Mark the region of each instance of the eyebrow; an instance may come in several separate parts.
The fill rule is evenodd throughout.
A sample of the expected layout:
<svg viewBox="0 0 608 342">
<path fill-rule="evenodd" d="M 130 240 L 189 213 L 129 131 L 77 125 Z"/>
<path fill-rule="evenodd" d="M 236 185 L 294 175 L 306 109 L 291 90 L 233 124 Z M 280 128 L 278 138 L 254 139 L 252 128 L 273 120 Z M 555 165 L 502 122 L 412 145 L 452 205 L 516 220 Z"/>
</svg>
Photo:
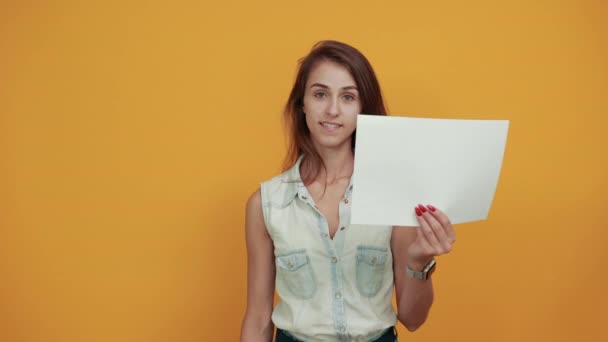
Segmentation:
<svg viewBox="0 0 608 342">
<path fill-rule="evenodd" d="M 311 85 L 311 88 L 316 86 L 319 87 L 326 89 L 328 89 L 330 88 L 326 85 L 319 83 L 315 83 Z M 347 86 L 340 89 L 344 90 L 348 90 L 353 89 L 358 91 L 357 87 L 355 86 Z"/>
</svg>

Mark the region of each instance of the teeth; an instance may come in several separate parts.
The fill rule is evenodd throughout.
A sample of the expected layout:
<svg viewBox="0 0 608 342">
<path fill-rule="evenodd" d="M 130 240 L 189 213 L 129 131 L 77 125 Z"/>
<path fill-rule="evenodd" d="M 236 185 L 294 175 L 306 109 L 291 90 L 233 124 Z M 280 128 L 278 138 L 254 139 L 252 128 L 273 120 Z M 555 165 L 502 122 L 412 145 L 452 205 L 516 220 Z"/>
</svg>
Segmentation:
<svg viewBox="0 0 608 342">
<path fill-rule="evenodd" d="M 330 128 L 336 128 L 340 126 L 341 125 L 336 124 L 324 123 L 321 124 L 324 126 Z"/>
</svg>

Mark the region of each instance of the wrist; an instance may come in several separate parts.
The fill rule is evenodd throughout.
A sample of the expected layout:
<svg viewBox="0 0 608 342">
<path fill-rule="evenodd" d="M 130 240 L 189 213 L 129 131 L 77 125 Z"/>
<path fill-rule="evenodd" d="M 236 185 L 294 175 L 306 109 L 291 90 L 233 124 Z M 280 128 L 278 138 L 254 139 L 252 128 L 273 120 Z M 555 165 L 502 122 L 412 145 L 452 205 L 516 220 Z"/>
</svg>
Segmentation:
<svg viewBox="0 0 608 342">
<path fill-rule="evenodd" d="M 410 277 L 415 279 L 424 280 L 428 280 L 433 273 L 435 269 L 436 265 L 436 261 L 431 257 L 430 261 L 421 267 L 417 265 L 420 261 L 416 260 L 413 262 L 415 265 L 408 264 L 406 268 L 406 274 Z M 419 267 L 421 268 L 415 269 L 413 267 Z"/>
<path fill-rule="evenodd" d="M 419 272 L 423 270 L 433 259 L 432 255 L 429 257 L 415 258 L 411 258 L 407 261 L 407 265 L 413 270 Z"/>
</svg>

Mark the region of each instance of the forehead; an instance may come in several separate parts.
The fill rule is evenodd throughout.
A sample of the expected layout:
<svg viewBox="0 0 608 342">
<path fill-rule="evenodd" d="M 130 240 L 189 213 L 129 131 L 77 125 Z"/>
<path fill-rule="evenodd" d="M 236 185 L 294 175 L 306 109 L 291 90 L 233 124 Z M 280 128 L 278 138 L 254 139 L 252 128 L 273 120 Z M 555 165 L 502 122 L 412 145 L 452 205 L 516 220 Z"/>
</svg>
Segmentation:
<svg viewBox="0 0 608 342">
<path fill-rule="evenodd" d="M 321 61 L 312 68 L 309 74 L 306 87 L 309 88 L 312 83 L 320 83 L 328 86 L 331 88 L 340 88 L 350 86 L 356 86 L 356 82 L 348 70 L 343 66 L 337 63 L 330 61 Z"/>
</svg>

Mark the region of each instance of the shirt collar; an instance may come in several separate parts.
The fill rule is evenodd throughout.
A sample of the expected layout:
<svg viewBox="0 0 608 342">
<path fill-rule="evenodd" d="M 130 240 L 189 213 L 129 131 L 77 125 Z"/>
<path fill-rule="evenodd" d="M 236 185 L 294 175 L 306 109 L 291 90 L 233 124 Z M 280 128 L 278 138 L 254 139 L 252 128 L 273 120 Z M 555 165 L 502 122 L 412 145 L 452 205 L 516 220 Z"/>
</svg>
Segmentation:
<svg viewBox="0 0 608 342">
<path fill-rule="evenodd" d="M 284 173 L 281 180 L 288 186 L 281 204 L 282 207 L 289 205 L 297 196 L 304 201 L 308 201 L 310 195 L 301 178 L 300 171 L 300 166 L 303 159 L 304 155 L 300 155 L 293 167 Z M 350 179 L 349 184 L 346 189 L 345 197 L 350 199 L 352 192 L 354 175 L 354 171 Z"/>
<path fill-rule="evenodd" d="M 280 206 L 284 207 L 291 203 L 297 194 L 300 198 L 309 196 L 301 178 L 300 171 L 300 166 L 304 155 L 300 155 L 297 160 L 295 164 L 287 171 L 282 175 L 281 181 L 287 184 L 287 190 L 285 191 L 285 195 Z"/>
</svg>

